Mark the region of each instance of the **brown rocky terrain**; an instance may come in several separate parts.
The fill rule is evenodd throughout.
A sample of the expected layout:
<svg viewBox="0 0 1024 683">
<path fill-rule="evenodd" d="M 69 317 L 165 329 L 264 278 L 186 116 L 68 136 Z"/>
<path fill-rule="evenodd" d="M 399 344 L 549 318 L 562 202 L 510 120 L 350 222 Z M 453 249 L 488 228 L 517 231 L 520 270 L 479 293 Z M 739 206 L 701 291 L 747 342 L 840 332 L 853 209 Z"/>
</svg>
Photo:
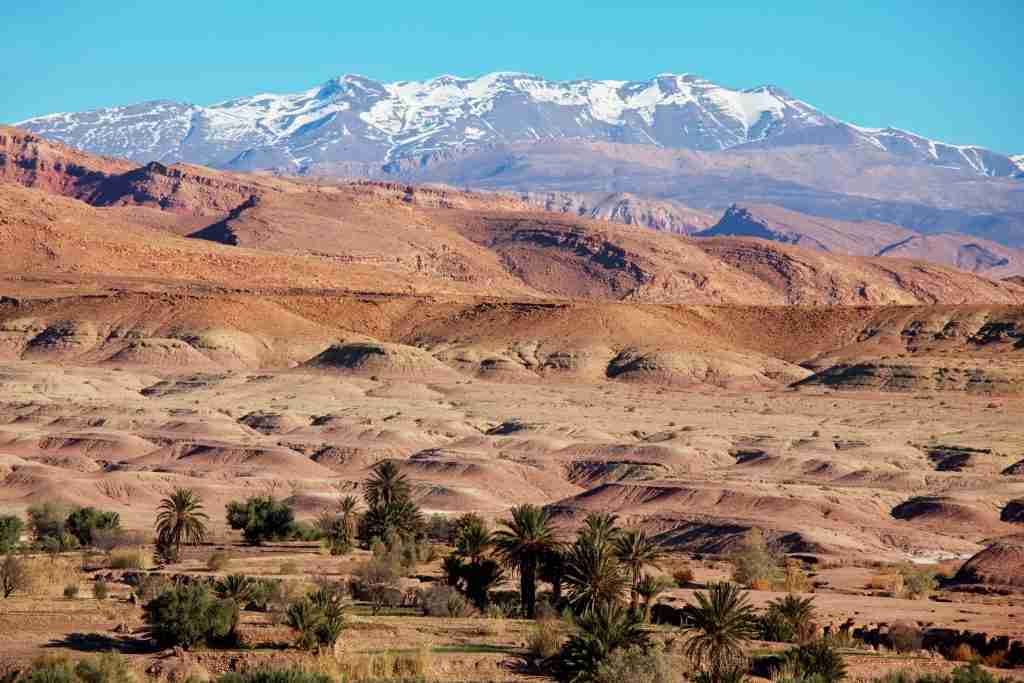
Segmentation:
<svg viewBox="0 0 1024 683">
<path fill-rule="evenodd" d="M 839 254 L 750 237 L 689 238 L 643 227 L 539 210 L 519 197 L 385 183 L 326 183 L 150 164 L 140 169 L 89 157 L 65 157 L 61 147 L 6 131 L 0 190 L 0 268 L 0 510 L 19 512 L 48 499 L 115 510 L 128 528 L 149 529 L 159 500 L 177 485 L 201 494 L 221 535 L 225 503 L 258 492 L 289 499 L 306 521 L 358 486 L 374 463 L 393 459 L 414 483 L 415 498 L 427 513 L 481 512 L 492 518 L 525 501 L 548 506 L 566 531 L 591 510 L 611 511 L 656 535 L 677 554 L 727 554 L 754 527 L 777 548 L 820 563 L 822 601 L 831 619 L 882 620 L 887 607 L 940 627 L 972 627 L 1016 638 L 1017 596 L 968 611 L 961 602 L 985 598 L 969 590 L 1019 591 L 1019 502 L 1024 496 L 1024 285 L 920 261 Z M 974 580 L 951 582 L 939 604 L 863 596 L 871 562 L 955 563 L 971 558 Z M 856 586 L 842 570 L 857 568 Z M 26 635 L 24 651 L 40 646 Z"/>
<path fill-rule="evenodd" d="M 1010 277 L 1024 272 L 1024 251 L 968 235 L 958 233 L 922 234 L 894 225 L 870 221 L 846 221 L 809 215 L 768 205 L 742 207 L 734 205 L 725 212 L 717 223 L 696 233 L 701 237 L 734 236 L 754 237 L 831 253 L 867 256 L 885 256 L 920 260 L 952 266 L 958 269 L 985 275 L 992 278 Z"/>
</svg>

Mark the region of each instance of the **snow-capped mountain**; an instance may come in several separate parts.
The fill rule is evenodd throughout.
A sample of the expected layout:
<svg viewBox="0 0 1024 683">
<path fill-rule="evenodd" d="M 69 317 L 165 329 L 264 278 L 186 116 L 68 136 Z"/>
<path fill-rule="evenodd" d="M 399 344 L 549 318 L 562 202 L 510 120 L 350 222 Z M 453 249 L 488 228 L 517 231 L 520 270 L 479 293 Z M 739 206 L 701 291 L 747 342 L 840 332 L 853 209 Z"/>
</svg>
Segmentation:
<svg viewBox="0 0 1024 683">
<path fill-rule="evenodd" d="M 353 75 L 334 78 L 315 88 L 295 94 L 262 94 L 205 106 L 158 101 L 81 113 L 61 113 L 25 120 L 15 125 L 88 151 L 140 161 L 181 161 L 242 170 L 269 169 L 296 172 L 347 162 L 378 164 L 489 145 L 558 139 L 617 142 L 717 152 L 746 145 L 769 146 L 812 144 L 867 146 L 914 161 L 966 170 L 988 176 L 1011 176 L 1020 169 L 1009 158 L 978 147 L 945 144 L 895 129 L 867 129 L 842 122 L 770 85 L 741 91 L 723 87 L 693 75 L 662 74 L 646 81 L 585 80 L 561 82 L 526 74 L 499 72 L 472 79 L 443 76 L 425 82 L 407 81 L 384 83 Z"/>
<path fill-rule="evenodd" d="M 1024 175 L 1024 154 L 1019 155 L 1014 155 L 1010 157 L 1011 162 L 1016 166 L 1018 171 L 1016 175 L 1019 177 Z"/>
</svg>

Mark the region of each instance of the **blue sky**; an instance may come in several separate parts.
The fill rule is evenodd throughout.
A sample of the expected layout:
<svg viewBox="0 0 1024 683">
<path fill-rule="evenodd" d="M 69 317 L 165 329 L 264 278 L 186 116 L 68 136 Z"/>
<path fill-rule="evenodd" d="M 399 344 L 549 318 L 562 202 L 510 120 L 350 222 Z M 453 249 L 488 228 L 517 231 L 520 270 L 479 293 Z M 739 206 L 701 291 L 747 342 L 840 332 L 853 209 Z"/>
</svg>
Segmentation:
<svg viewBox="0 0 1024 683">
<path fill-rule="evenodd" d="M 74 111 L 154 99 L 169 99 L 207 104 L 237 96 L 305 89 L 338 74 L 357 73 L 381 80 L 423 79 L 446 73 L 469 77 L 496 70 L 533 72 L 554 79 L 595 78 L 644 79 L 661 72 L 695 73 L 732 88 L 774 83 L 832 115 L 866 126 L 895 126 L 954 143 L 979 144 L 1003 152 L 1024 153 L 1024 44 L 1024 3 L 1019 0 L 958 2 L 899 0 L 855 2 L 758 3 L 580 2 L 564 0 L 465 3 L 445 2 L 261 2 L 230 0 L 138 2 L 4 0 L 0 20 L 0 121 L 8 122 L 55 111 Z"/>
</svg>

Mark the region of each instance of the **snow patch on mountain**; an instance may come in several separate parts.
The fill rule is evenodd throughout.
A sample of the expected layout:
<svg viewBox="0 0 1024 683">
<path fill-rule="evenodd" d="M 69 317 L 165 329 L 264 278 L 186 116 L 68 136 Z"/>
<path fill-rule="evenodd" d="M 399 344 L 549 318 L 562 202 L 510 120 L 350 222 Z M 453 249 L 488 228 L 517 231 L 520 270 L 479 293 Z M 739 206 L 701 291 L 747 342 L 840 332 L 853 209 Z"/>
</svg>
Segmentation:
<svg viewBox="0 0 1024 683">
<path fill-rule="evenodd" d="M 1022 164 L 980 148 L 945 144 L 893 128 L 872 129 L 844 124 L 771 85 L 745 90 L 728 89 L 692 74 L 662 74 L 645 81 L 595 80 L 555 81 L 519 72 L 494 72 L 475 79 L 446 75 L 429 80 L 383 83 L 352 74 L 331 79 L 317 87 L 293 94 L 260 94 L 203 106 L 161 101 L 80 113 L 59 113 L 27 120 L 14 124 L 91 152 L 127 157 L 138 161 L 184 161 L 246 170 L 283 167 L 300 170 L 311 165 L 349 161 L 379 163 L 465 147 L 548 139 L 581 139 L 713 151 L 751 143 L 768 144 L 827 127 L 846 126 L 855 138 L 879 150 L 936 165 L 949 166 L 985 175 L 1014 175 Z"/>
</svg>

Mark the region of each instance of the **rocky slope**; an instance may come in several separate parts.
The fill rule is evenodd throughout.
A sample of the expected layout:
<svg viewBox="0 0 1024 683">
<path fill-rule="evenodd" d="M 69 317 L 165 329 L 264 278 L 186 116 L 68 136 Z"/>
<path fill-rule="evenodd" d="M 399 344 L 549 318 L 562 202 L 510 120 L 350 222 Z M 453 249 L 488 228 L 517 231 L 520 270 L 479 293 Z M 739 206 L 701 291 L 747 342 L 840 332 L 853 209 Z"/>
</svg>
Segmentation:
<svg viewBox="0 0 1024 683">
<path fill-rule="evenodd" d="M 921 234 L 893 225 L 870 221 L 842 221 L 813 216 L 766 205 L 754 206 L 732 205 L 715 225 L 695 234 L 702 237 L 727 236 L 742 236 L 755 237 L 832 253 L 871 256 L 883 256 L 931 261 L 996 278 L 1003 278 L 1024 273 L 1024 250 L 1011 248 L 986 240 L 958 233 Z"/>
</svg>

